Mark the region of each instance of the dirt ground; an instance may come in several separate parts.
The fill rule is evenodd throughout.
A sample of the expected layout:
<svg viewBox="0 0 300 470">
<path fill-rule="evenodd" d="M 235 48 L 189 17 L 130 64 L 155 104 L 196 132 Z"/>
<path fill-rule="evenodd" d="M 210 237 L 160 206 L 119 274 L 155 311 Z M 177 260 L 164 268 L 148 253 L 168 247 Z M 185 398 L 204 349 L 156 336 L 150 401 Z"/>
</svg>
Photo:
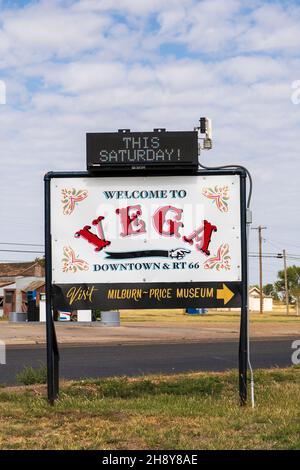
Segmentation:
<svg viewBox="0 0 300 470">
<path fill-rule="evenodd" d="M 240 316 L 239 312 L 210 312 L 206 315 L 199 316 L 185 315 L 182 310 L 162 311 L 152 311 L 141 310 L 137 311 L 121 311 L 121 327 L 110 327 L 102 326 L 100 322 L 84 323 L 56 322 L 56 330 L 59 344 L 119 344 L 165 342 L 201 341 L 228 340 L 238 338 Z M 286 316 L 280 313 L 274 314 L 250 314 L 250 336 L 257 339 L 293 336 L 300 336 L 300 318 L 295 315 Z M 6 345 L 45 344 L 45 323 L 23 323 L 16 324 L 1 320 L 0 325 L 0 340 L 4 341 Z"/>
</svg>

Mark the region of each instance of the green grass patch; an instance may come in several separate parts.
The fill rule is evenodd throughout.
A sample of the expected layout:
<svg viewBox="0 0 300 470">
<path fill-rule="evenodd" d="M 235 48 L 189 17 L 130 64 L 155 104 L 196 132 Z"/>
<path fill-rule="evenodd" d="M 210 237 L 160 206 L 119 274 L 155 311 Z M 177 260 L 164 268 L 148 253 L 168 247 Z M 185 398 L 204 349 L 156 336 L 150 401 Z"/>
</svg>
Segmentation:
<svg viewBox="0 0 300 470">
<path fill-rule="evenodd" d="M 153 323 L 192 323 L 190 324 L 199 323 L 203 324 L 216 323 L 240 323 L 240 311 L 218 311 L 209 309 L 207 314 L 203 315 L 190 315 L 185 313 L 185 309 L 171 309 L 169 310 L 153 309 L 151 310 L 121 310 L 120 315 L 121 321 L 130 323 L 132 322 Z M 296 326 L 300 326 L 300 318 L 292 309 L 288 316 L 283 310 L 274 309 L 274 312 L 265 312 L 261 314 L 257 312 L 250 312 L 250 319 L 251 323 L 276 323 L 293 324 Z"/>
<path fill-rule="evenodd" d="M 29 367 L 25 367 L 23 370 L 16 374 L 16 379 L 18 383 L 26 385 L 41 384 L 45 384 L 47 381 L 47 368 L 45 365 L 41 364 L 39 368 L 34 368 L 30 366 Z"/>
<path fill-rule="evenodd" d="M 218 376 L 204 377 L 174 377 L 171 379 L 155 381 L 155 380 L 141 378 L 137 380 L 130 379 L 126 377 L 122 378 L 116 378 L 102 379 L 97 381 L 93 380 L 86 380 L 81 382 L 81 386 L 76 382 L 68 390 L 68 396 L 81 396 L 83 392 L 85 396 L 104 398 L 123 398 L 123 399 L 154 396 L 164 395 L 179 396 L 195 394 L 201 396 L 219 396 L 223 388 L 224 384 Z"/>
<path fill-rule="evenodd" d="M 238 396 L 238 377 L 236 372 L 216 373 L 189 373 L 170 376 L 146 376 L 135 378 L 117 378 L 63 382 L 59 399 L 52 408 L 46 401 L 46 387 L 42 385 L 33 385 L 25 387 L 0 389 L 0 449 L 180 449 L 300 449 L 300 367 L 292 367 L 287 369 L 260 370 L 255 372 L 256 390 L 256 406 L 253 410 L 250 405 L 240 408 Z"/>
</svg>

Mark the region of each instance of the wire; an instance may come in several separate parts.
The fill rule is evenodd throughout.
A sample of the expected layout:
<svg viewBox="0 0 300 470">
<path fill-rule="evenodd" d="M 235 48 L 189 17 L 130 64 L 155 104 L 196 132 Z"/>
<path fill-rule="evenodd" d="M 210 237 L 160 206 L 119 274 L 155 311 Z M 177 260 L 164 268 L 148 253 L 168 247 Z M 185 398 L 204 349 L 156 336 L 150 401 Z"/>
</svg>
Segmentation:
<svg viewBox="0 0 300 470">
<path fill-rule="evenodd" d="M 30 250 L 18 250 L 4 249 L 0 249 L 0 252 L 5 252 L 22 253 L 33 253 L 44 254 L 44 251 Z"/>
<path fill-rule="evenodd" d="M 275 240 L 273 241 L 268 238 L 267 237 L 266 241 L 271 244 L 278 247 L 280 246 L 281 247 L 285 245 L 289 245 L 297 248 L 300 248 L 300 245 L 295 244 L 287 242 L 282 243 Z"/>
<path fill-rule="evenodd" d="M 41 244 L 37 244 L 25 243 L 7 242 L 0 242 L 0 245 L 4 245 L 21 246 L 38 246 L 42 247 L 45 245 Z"/>
<path fill-rule="evenodd" d="M 234 165 L 236 164 L 229 165 L 225 165 L 213 167 L 209 167 L 205 166 L 199 162 L 198 165 L 200 167 L 207 170 L 214 170 L 231 169 L 239 168 L 245 171 L 246 172 L 249 179 L 249 190 L 247 202 L 247 209 L 249 209 L 252 195 L 252 191 L 253 185 L 252 177 L 248 169 L 245 167 L 241 165 Z"/>
<path fill-rule="evenodd" d="M 269 258 L 276 259 L 282 259 L 282 258 L 280 255 L 279 257 L 274 255 L 261 255 L 262 259 L 263 258 L 271 259 Z M 258 254 L 249 254 L 249 257 L 255 258 L 259 258 L 261 256 Z"/>
<path fill-rule="evenodd" d="M 249 190 L 247 202 L 246 206 L 248 211 L 250 210 L 250 206 L 252 194 L 253 183 L 251 175 L 248 169 L 243 166 L 239 165 L 226 165 L 214 167 L 209 167 L 205 166 L 199 162 L 198 165 L 202 168 L 208 170 L 220 170 L 228 168 L 232 169 L 237 168 L 243 169 L 246 173 L 249 179 Z M 250 382 L 251 400 L 252 407 L 253 409 L 255 406 L 254 379 L 253 369 L 252 367 L 250 355 L 250 346 L 249 327 L 249 323 L 250 319 L 249 314 L 249 310 L 247 313 L 247 354 L 248 364 L 250 375 Z M 248 253 L 249 235 L 249 229 L 250 223 L 247 222 L 247 251 Z M 247 277 L 249 280 L 249 263 L 247 263 Z M 247 288 L 248 291 L 248 285 Z"/>
<path fill-rule="evenodd" d="M 262 258 L 266 259 L 264 260 L 271 259 L 278 259 L 282 260 L 283 258 L 284 257 L 272 256 L 266 256 L 262 255 Z M 291 256 L 286 256 L 286 259 L 292 261 L 300 261 L 300 257 L 299 256 L 295 257 Z M 250 253 L 249 258 L 253 258 L 257 259 L 261 256 L 257 255 L 253 255 L 251 254 Z"/>
<path fill-rule="evenodd" d="M 250 337 L 249 333 L 250 329 L 250 317 L 249 312 L 248 310 L 247 321 L 247 349 L 248 355 L 247 353 L 249 371 L 250 373 L 250 385 L 251 401 L 251 405 L 253 409 L 255 406 L 255 386 L 253 369 L 251 361 L 250 352 Z M 248 250 L 249 241 L 250 227 L 250 223 L 247 223 L 247 252 Z M 249 262 L 247 265 L 247 278 L 249 281 Z M 247 288 L 247 292 L 249 288 L 249 286 L 248 285 Z M 250 201 L 251 199 L 251 193 L 250 195 Z"/>
<path fill-rule="evenodd" d="M 0 264 L 3 263 L 21 263 L 26 262 L 28 261 L 20 260 L 4 259 L 5 260 L 0 260 Z"/>
<path fill-rule="evenodd" d="M 264 238 L 264 241 L 273 246 L 276 248 L 280 248 L 281 250 L 282 246 L 283 245 L 280 245 L 271 241 L 267 238 Z"/>
</svg>

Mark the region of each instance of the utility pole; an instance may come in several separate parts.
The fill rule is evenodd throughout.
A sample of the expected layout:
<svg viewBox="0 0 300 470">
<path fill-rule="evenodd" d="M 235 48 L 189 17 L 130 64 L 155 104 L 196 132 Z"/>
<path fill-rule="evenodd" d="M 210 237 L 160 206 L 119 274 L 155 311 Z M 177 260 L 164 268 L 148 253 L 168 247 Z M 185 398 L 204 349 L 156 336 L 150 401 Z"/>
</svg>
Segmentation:
<svg viewBox="0 0 300 470">
<path fill-rule="evenodd" d="M 286 308 L 286 312 L 288 316 L 289 314 L 289 297 L 288 286 L 287 271 L 286 254 L 285 248 L 283 251 L 284 269 L 285 287 L 285 292 Z"/>
<path fill-rule="evenodd" d="M 263 286 L 262 267 L 262 230 L 267 228 L 260 225 L 258 227 L 254 227 L 251 229 L 258 230 L 259 240 L 259 280 L 260 298 L 260 313 L 263 314 Z"/>
</svg>

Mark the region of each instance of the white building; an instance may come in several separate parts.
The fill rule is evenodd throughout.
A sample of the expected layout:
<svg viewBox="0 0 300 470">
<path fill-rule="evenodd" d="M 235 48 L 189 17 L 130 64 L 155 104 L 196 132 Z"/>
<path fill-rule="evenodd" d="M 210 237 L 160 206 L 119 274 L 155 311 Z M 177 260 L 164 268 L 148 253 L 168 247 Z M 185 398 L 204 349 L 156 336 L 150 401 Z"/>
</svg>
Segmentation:
<svg viewBox="0 0 300 470">
<path fill-rule="evenodd" d="M 249 289 L 249 310 L 255 312 L 259 312 L 260 310 L 260 291 L 257 287 L 253 287 Z M 264 312 L 273 310 L 273 298 L 270 296 L 263 294 L 263 310 Z"/>
</svg>

